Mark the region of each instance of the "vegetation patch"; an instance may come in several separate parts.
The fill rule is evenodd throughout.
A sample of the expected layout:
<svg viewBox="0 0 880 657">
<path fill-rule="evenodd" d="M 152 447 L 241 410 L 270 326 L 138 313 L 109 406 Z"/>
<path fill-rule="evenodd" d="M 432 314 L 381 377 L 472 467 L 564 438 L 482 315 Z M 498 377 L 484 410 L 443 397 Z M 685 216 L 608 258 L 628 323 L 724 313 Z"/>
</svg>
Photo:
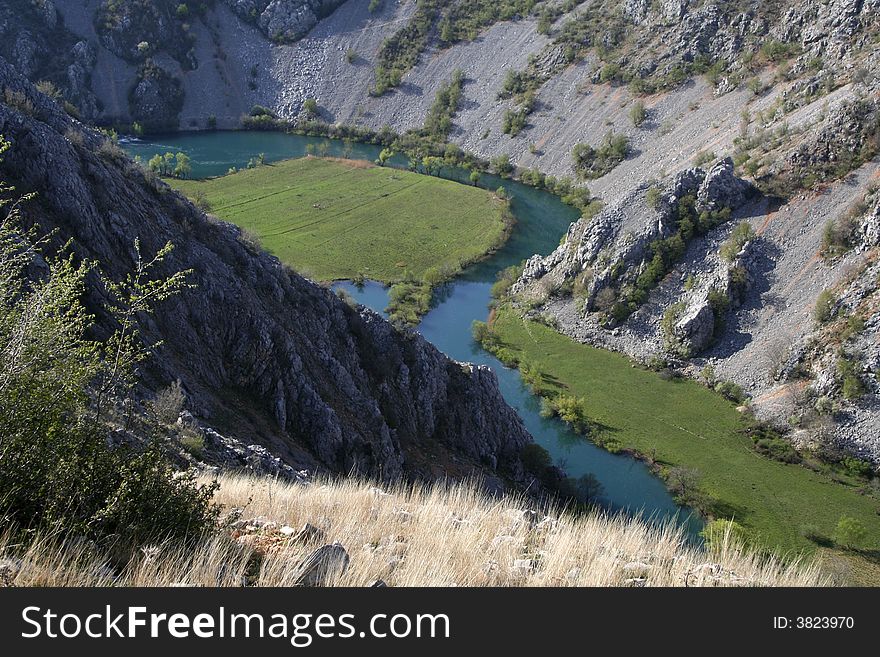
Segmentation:
<svg viewBox="0 0 880 657">
<path fill-rule="evenodd" d="M 202 181 L 171 181 L 190 198 L 206 200 L 216 215 L 254 234 L 266 249 L 298 270 L 318 280 L 368 278 L 396 286 L 392 290 L 392 307 L 409 309 L 398 314 L 410 324 L 428 309 L 431 288 L 502 245 L 513 223 L 506 202 L 481 189 L 425 175 L 348 161 L 309 157 L 260 166 L 228 176 Z"/>
<path fill-rule="evenodd" d="M 604 176 L 625 160 L 630 151 L 629 139 L 624 135 L 608 132 L 597 148 L 587 144 L 577 144 L 571 152 L 575 170 L 579 177 L 583 179 L 595 179 Z"/>
<path fill-rule="evenodd" d="M 495 23 L 529 15 L 534 10 L 537 0 L 461 0 L 455 4 L 438 0 L 418 0 L 416 10 L 406 25 L 384 41 L 380 48 L 375 73 L 375 84 L 370 94 L 382 95 L 400 84 L 404 75 L 415 66 L 426 49 L 433 34 L 437 35 L 441 47 L 447 47 L 459 42 L 475 39 L 481 31 Z"/>
<path fill-rule="evenodd" d="M 510 307 L 498 309 L 492 327 L 494 338 L 513 362 L 524 362 L 542 375 L 533 379 L 537 393 L 551 398 L 561 393 L 580 400 L 587 417 L 624 448 L 638 452 L 669 473 L 676 466 L 696 471 L 697 500 L 711 517 L 735 519 L 758 544 L 792 550 L 813 549 L 816 545 L 802 534 L 801 528 L 810 522 L 830 537 L 843 515 L 854 517 L 869 530 L 865 548 L 878 549 L 880 533 L 877 498 L 860 494 L 854 486 L 835 482 L 830 475 L 757 454 L 755 441 L 743 429 L 747 426 L 741 414 L 727 400 L 691 380 L 664 380 L 655 372 L 633 367 L 626 357 L 575 342 L 536 322 L 523 321 Z M 686 486 L 694 477 L 683 477 Z"/>
<path fill-rule="evenodd" d="M 610 308 L 609 313 L 613 321 L 619 322 L 624 320 L 637 309 L 647 298 L 650 292 L 669 272 L 684 255 L 689 241 L 696 235 L 703 235 L 730 219 L 731 211 L 730 207 L 714 211 L 705 210 L 697 214 L 695 204 L 697 199 L 691 194 L 680 199 L 675 209 L 676 232 L 670 237 L 653 241 L 649 246 L 647 258 L 648 264 L 633 284 L 625 287 L 616 294 L 617 301 Z"/>
</svg>

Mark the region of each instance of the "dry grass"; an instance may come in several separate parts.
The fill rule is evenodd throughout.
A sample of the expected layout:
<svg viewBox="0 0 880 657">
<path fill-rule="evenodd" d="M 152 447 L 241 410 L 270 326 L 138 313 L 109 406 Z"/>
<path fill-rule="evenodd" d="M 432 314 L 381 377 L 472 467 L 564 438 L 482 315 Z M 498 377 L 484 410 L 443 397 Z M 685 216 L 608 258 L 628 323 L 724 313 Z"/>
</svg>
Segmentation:
<svg viewBox="0 0 880 657">
<path fill-rule="evenodd" d="M 365 586 L 380 578 L 392 586 L 812 586 L 829 584 L 827 579 L 813 566 L 764 558 L 727 546 L 711 554 L 688 546 L 678 532 L 668 527 L 659 528 L 637 521 L 595 515 L 578 517 L 553 511 L 530 518 L 523 499 L 486 497 L 470 486 L 396 487 L 384 491 L 356 479 L 296 486 L 263 479 L 224 475 L 216 499 L 229 509 L 240 509 L 244 520 L 256 517 L 272 522 L 260 529 L 241 527 L 206 540 L 194 549 L 160 547 L 144 549 L 127 564 L 112 569 L 91 545 L 63 545 L 41 540 L 21 554 L 8 535 L 0 537 L 0 553 L 14 573 L 13 585 L 239 586 L 244 583 L 262 586 L 292 585 L 298 564 L 320 544 L 339 541 L 351 557 L 349 570 L 331 583 L 342 586 Z M 299 544 L 280 530 L 284 524 L 297 529 L 308 522 L 324 531 L 326 537 Z"/>
</svg>

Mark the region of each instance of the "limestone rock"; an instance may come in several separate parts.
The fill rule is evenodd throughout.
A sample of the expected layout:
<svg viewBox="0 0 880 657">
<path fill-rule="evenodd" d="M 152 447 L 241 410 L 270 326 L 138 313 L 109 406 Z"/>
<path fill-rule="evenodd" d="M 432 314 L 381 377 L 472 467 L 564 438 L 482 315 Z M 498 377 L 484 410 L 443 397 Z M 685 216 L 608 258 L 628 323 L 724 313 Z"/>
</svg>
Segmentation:
<svg viewBox="0 0 880 657">
<path fill-rule="evenodd" d="M 318 20 L 332 13 L 345 0 L 227 0 L 227 4 L 238 16 L 247 21 L 255 22 L 265 36 L 276 42 L 291 42 L 302 38 L 317 24 Z"/>
<path fill-rule="evenodd" d="M 723 208 L 737 208 L 743 203 L 750 188 L 749 183 L 735 176 L 733 159 L 728 157 L 721 160 L 710 169 L 700 187 L 697 196 L 697 210 L 719 210 Z"/>
<path fill-rule="evenodd" d="M 294 586 L 315 587 L 328 584 L 345 573 L 349 566 L 350 558 L 346 550 L 339 542 L 320 547 L 303 560 L 294 570 L 292 581 Z"/>
<path fill-rule="evenodd" d="M 705 348 L 711 340 L 714 332 L 714 314 L 707 300 L 686 310 L 682 317 L 676 323 L 674 327 L 676 338 L 687 347 L 690 353 L 697 353 Z"/>
</svg>

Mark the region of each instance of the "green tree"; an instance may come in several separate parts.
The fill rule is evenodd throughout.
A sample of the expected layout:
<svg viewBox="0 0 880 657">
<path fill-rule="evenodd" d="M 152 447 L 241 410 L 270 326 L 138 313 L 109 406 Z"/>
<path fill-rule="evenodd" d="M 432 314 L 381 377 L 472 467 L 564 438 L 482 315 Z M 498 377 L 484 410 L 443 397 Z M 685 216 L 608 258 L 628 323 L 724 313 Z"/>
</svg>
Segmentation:
<svg viewBox="0 0 880 657">
<path fill-rule="evenodd" d="M 833 538 L 837 544 L 847 548 L 854 549 L 863 545 L 868 533 L 862 522 L 855 518 L 848 516 L 841 516 L 836 527 Z"/>
<path fill-rule="evenodd" d="M 173 175 L 178 178 L 186 178 L 190 175 L 192 170 L 191 159 L 186 153 L 180 152 L 175 155 L 176 163 L 173 171 Z"/>
<path fill-rule="evenodd" d="M 475 170 L 470 173 L 469 179 L 471 183 L 475 186 L 477 186 L 481 178 L 481 174 Z"/>
<path fill-rule="evenodd" d="M 303 108 L 306 113 L 313 116 L 317 115 L 319 107 L 316 99 L 312 98 L 306 98 L 303 104 Z"/>
<path fill-rule="evenodd" d="M 696 469 L 684 467 L 673 467 L 668 471 L 667 481 L 670 488 L 681 501 L 685 503 L 689 503 L 696 497 L 700 477 L 699 473 Z"/>
<path fill-rule="evenodd" d="M 501 176 L 509 176 L 514 171 L 514 167 L 510 160 L 509 154 L 502 154 L 492 159 L 491 164 L 496 173 Z"/>
<path fill-rule="evenodd" d="M 163 154 L 162 175 L 170 175 L 173 170 L 175 163 L 175 154 L 171 152 L 167 152 Z"/>
<path fill-rule="evenodd" d="M 161 175 L 163 170 L 164 164 L 164 158 L 159 154 L 155 154 L 148 162 L 148 166 L 151 171 L 157 174 Z"/>
<path fill-rule="evenodd" d="M 427 156 L 422 159 L 422 166 L 426 174 L 434 176 L 439 175 L 443 165 L 443 161 L 441 158 L 432 156 Z"/>
<path fill-rule="evenodd" d="M 828 289 L 824 289 L 818 296 L 813 311 L 813 316 L 816 321 L 821 324 L 830 320 L 834 313 L 837 301 L 832 291 Z"/>
<path fill-rule="evenodd" d="M 394 152 L 389 148 L 385 148 L 380 151 L 377 162 L 380 166 L 385 166 L 388 160 L 394 156 Z"/>
</svg>

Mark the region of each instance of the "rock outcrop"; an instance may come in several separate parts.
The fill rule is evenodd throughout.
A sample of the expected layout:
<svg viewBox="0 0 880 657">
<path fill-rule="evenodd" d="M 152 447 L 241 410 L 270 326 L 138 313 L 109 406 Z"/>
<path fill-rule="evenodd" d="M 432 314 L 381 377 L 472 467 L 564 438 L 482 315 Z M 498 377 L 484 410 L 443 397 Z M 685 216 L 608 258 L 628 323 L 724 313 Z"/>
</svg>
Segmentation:
<svg viewBox="0 0 880 657">
<path fill-rule="evenodd" d="M 93 46 L 68 30 L 61 20 L 54 3 L 48 0 L 42 2 L 0 3 L 0 56 L 4 57 L 16 67 L 18 71 L 34 82 L 43 81 L 51 82 L 64 99 L 70 102 L 84 119 L 94 119 L 98 113 L 98 102 L 90 87 L 92 74 L 95 64 L 95 50 Z"/>
<path fill-rule="evenodd" d="M 125 61 L 138 63 L 159 52 L 168 52 L 186 69 L 195 69 L 198 65 L 192 48 L 195 38 L 190 31 L 190 12 L 187 5 L 171 0 L 123 0 L 112 2 L 101 2 L 94 17 L 95 29 L 104 47 Z M 180 7 L 188 8 L 181 11 Z"/>
<path fill-rule="evenodd" d="M 174 129 L 178 123 L 178 116 L 184 101 L 184 94 L 179 80 L 157 65 L 149 62 L 141 67 L 139 79 L 129 94 L 129 104 L 132 119 L 148 129 L 155 131 L 166 129 Z"/>
<path fill-rule="evenodd" d="M 346 0 L 225 0 L 231 9 L 243 20 L 256 23 L 265 36 L 276 42 L 292 42 L 302 37 L 317 24 L 319 19 L 329 15 Z"/>
<path fill-rule="evenodd" d="M 519 453 L 530 438 L 517 414 L 505 404 L 490 370 L 452 361 L 415 333 L 401 333 L 370 310 L 351 308 L 330 291 L 304 279 L 273 258 L 246 245 L 237 228 L 206 216 L 176 192 L 146 173 L 103 136 L 72 119 L 15 72 L 5 60 L 0 60 L 0 87 L 24 94 L 34 108 L 28 112 L 0 103 L 0 132 L 12 143 L 0 166 L 0 178 L 15 183 L 21 192 L 34 191 L 40 200 L 27 205 L 27 219 L 45 231 L 57 229 L 56 244 L 71 240 L 77 256 L 99 262 L 104 275 L 120 280 L 134 265 L 133 241 L 138 237 L 144 254 L 152 254 L 169 241 L 177 246 L 159 274 L 191 269 L 195 288 L 166 303 L 156 315 L 142 318 L 141 332 L 148 343 L 162 342 L 144 375 L 145 395 L 180 378 L 186 391 L 189 409 L 206 423 L 234 434 L 246 443 L 262 443 L 295 467 L 387 478 L 484 475 L 494 479 L 494 487 L 524 477 Z M 96 276 L 89 284 L 87 302 L 98 314 L 96 337 L 106 335 L 109 320 L 100 313 L 104 290 Z"/>
<path fill-rule="evenodd" d="M 634 283 L 645 268 L 650 245 L 655 240 L 668 238 L 676 232 L 676 214 L 679 201 L 688 196 L 694 197 L 696 214 L 740 207 L 750 192 L 751 186 L 734 174 L 733 160 L 724 157 L 707 172 L 697 167 L 678 173 L 669 185 L 659 193 L 653 206 L 647 202 L 648 189 L 645 185 L 632 191 L 620 202 L 604 208 L 592 218 L 575 222 L 560 246 L 547 257 L 535 256 L 527 262 L 522 276 L 512 287 L 512 293 L 529 292 L 546 277 L 550 281 L 548 287 L 561 285 L 573 277 L 587 273 L 582 282 L 584 289 L 584 307 L 586 311 L 594 310 L 599 293 L 613 284 L 618 288 Z M 704 317 L 706 313 L 695 310 L 687 326 Z M 692 331 L 688 328 L 682 328 L 687 334 Z"/>
</svg>

